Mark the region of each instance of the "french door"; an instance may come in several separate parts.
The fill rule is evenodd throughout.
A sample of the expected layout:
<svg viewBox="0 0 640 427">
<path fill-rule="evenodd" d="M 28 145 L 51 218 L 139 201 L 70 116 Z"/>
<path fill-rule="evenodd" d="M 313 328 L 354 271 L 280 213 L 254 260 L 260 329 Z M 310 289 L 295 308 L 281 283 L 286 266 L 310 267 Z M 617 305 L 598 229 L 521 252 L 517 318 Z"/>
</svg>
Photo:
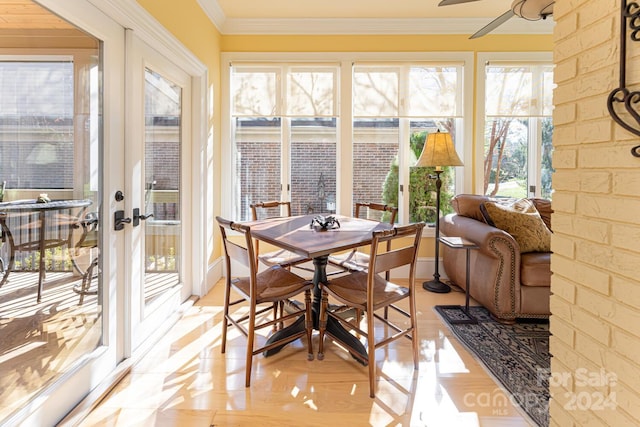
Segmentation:
<svg viewBox="0 0 640 427">
<path fill-rule="evenodd" d="M 132 30 L 126 30 L 127 66 L 127 112 L 126 125 L 127 131 L 124 167 L 127 209 L 124 216 L 130 215 L 131 223 L 126 227 L 128 260 L 133 261 L 129 267 L 131 330 L 129 353 L 133 353 L 183 301 L 192 294 L 191 281 L 183 264 L 185 260 L 190 259 L 189 246 L 183 243 L 184 236 L 189 234 L 189 222 L 182 221 L 182 209 L 191 203 L 187 186 L 189 179 L 184 176 L 183 159 L 189 157 L 191 134 L 191 91 L 190 76 L 142 40 Z"/>
<path fill-rule="evenodd" d="M 74 84 L 90 87 L 86 102 L 74 101 L 77 108 L 72 123 L 77 134 L 88 135 L 83 141 L 87 148 L 81 152 L 74 140 L 73 198 L 81 198 L 88 190 L 94 194 L 93 203 L 99 219 L 99 236 L 97 240 L 97 291 L 79 304 L 76 294 L 69 305 L 75 310 L 97 307 L 98 314 L 92 317 L 99 329 L 95 345 L 87 350 L 59 376 L 39 387 L 33 395 L 16 404 L 17 409 L 7 417 L 0 416 L 0 424 L 35 425 L 60 420 L 86 396 L 106 381 L 112 381 L 119 365 L 142 350 L 160 334 L 180 304 L 193 294 L 203 294 L 206 269 L 205 253 L 207 229 L 202 197 L 192 198 L 191 194 L 205 194 L 203 161 L 206 108 L 206 68 L 160 29 L 149 30 L 150 21 L 142 8 L 127 0 L 35 0 L 69 23 L 100 50 L 90 55 L 93 66 L 85 79 L 74 79 Z M 147 43 L 157 42 L 175 61 L 170 60 Z M 35 54 L 52 55 L 46 46 Z M 197 96 L 192 95 L 192 86 L 197 87 Z M 86 120 L 78 111 L 91 115 Z M 140 38 L 135 35 L 136 30 L 145 35 Z M 79 179 L 86 174 L 87 182 Z"/>
</svg>

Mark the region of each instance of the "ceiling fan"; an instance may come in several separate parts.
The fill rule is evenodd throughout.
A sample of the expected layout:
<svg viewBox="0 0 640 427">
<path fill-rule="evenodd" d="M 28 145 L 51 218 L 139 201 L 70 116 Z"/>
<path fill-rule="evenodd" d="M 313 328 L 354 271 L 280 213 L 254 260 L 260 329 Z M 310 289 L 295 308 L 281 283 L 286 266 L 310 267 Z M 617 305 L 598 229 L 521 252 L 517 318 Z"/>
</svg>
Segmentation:
<svg viewBox="0 0 640 427">
<path fill-rule="evenodd" d="M 487 34 L 495 29 L 504 23 L 512 17 L 517 16 L 524 19 L 532 21 L 544 19 L 553 14 L 553 6 L 556 0 L 515 0 L 512 4 L 510 9 L 473 34 L 470 39 L 478 38 Z M 438 6 L 442 6 L 466 3 L 479 0 L 441 0 Z"/>
</svg>

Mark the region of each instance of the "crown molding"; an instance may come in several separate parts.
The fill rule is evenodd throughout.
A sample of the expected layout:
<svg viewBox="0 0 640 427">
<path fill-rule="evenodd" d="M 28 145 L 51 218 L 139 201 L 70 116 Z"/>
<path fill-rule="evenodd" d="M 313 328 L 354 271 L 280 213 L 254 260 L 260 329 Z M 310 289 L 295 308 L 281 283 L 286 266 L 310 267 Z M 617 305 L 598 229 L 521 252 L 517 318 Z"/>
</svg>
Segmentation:
<svg viewBox="0 0 640 427">
<path fill-rule="evenodd" d="M 210 20 L 218 30 L 218 31 L 222 33 L 224 24 L 226 20 L 226 16 L 224 12 L 216 0 L 197 0 L 197 2 Z"/>
<path fill-rule="evenodd" d="M 206 66 L 190 51 L 168 30 L 163 26 L 141 6 L 137 2 L 128 0 L 87 0 L 107 15 L 126 28 L 134 31 L 139 38 L 155 48 L 174 58 L 180 58 L 180 62 L 185 70 L 191 73 L 200 74 L 206 71 Z M 58 0 L 45 0 L 53 2 Z"/>
<path fill-rule="evenodd" d="M 197 0 L 202 9 L 222 35 L 334 35 L 339 34 L 343 35 L 428 34 L 472 34 L 489 23 L 492 19 L 482 18 L 393 18 L 388 19 L 364 18 L 338 18 L 334 19 L 322 18 L 288 19 L 245 19 L 227 18 L 216 0 Z M 551 17 L 544 20 L 534 21 L 528 21 L 522 18 L 514 17 L 494 30 L 491 34 L 552 34 L 554 22 Z"/>
<path fill-rule="evenodd" d="M 367 19 L 363 18 L 343 19 L 319 19 L 310 18 L 306 19 L 225 19 L 221 32 L 226 35 L 256 34 L 269 35 L 315 34 L 332 35 L 337 34 L 350 35 L 420 34 L 472 34 L 490 22 L 490 19 L 476 18 L 418 18 L 396 19 Z M 553 20 L 549 19 L 533 22 L 518 18 L 514 18 L 492 31 L 492 34 L 551 34 L 553 30 Z"/>
</svg>

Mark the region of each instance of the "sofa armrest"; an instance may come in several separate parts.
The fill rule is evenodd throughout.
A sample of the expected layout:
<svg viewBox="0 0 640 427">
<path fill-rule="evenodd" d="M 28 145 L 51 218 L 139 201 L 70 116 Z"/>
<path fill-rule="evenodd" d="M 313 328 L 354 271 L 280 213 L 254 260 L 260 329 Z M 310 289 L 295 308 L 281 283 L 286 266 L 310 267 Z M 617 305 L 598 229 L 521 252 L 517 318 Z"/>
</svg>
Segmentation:
<svg viewBox="0 0 640 427">
<path fill-rule="evenodd" d="M 462 237 L 473 242 L 479 246 L 479 250 L 484 251 L 488 250 L 490 242 L 498 238 L 503 239 L 519 254 L 519 248 L 518 244 L 512 236 L 504 231 L 488 224 L 471 218 L 455 214 L 449 214 L 440 219 L 440 232 L 446 236 L 453 236 Z M 494 252 L 490 251 L 489 254 L 494 256 Z"/>
<path fill-rule="evenodd" d="M 513 237 L 504 231 L 480 221 L 455 214 L 449 214 L 440 219 L 440 230 L 443 235 L 464 237 L 478 245 L 479 249 L 471 251 L 471 269 L 470 280 L 471 296 L 488 309 L 497 317 L 505 320 L 514 319 L 520 305 L 520 249 Z M 455 284 L 464 288 L 466 271 L 466 251 L 452 249 L 443 245 L 442 249 L 444 269 L 447 275 Z"/>
</svg>

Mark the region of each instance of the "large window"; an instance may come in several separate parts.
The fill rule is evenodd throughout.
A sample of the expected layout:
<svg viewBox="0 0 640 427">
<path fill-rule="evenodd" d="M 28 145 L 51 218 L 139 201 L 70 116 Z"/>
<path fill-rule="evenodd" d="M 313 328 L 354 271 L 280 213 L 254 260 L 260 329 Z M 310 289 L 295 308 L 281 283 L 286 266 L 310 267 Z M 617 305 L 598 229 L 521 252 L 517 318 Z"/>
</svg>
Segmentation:
<svg viewBox="0 0 640 427">
<path fill-rule="evenodd" d="M 429 177 L 434 168 L 411 168 L 420 156 L 427 134 L 438 130 L 450 132 L 456 140 L 456 126 L 462 122 L 462 64 L 430 64 L 411 63 L 398 65 L 388 64 L 355 64 L 353 75 L 353 201 L 382 203 L 394 206 L 401 206 L 400 183 L 401 171 L 410 171 L 408 214 L 409 222 L 422 221 L 432 223 L 436 221 L 435 181 Z M 451 210 L 449 201 L 455 190 L 455 171 L 447 166 L 443 175 L 442 212 L 446 213 Z"/>
<path fill-rule="evenodd" d="M 485 63 L 485 98 L 483 175 L 482 190 L 484 194 L 501 197 L 529 197 L 533 196 L 551 198 L 552 116 L 553 69 L 550 62 L 528 61 L 511 61 L 491 60 Z"/>
<path fill-rule="evenodd" d="M 430 178 L 431 168 L 412 168 L 421 152 L 428 132 L 450 131 L 461 159 L 465 154 L 465 116 L 463 87 L 471 87 L 470 74 L 464 67 L 469 55 L 459 55 L 455 60 L 357 61 L 336 58 L 336 63 L 308 62 L 253 63 L 230 60 L 228 79 L 229 116 L 228 135 L 231 179 L 228 186 L 230 204 L 224 210 L 236 220 L 249 220 L 251 203 L 276 199 L 291 200 L 293 214 L 322 213 L 350 213 L 355 202 L 384 203 L 399 207 L 398 222 L 435 221 L 435 180 Z M 462 169 L 446 168 L 443 175 L 442 212 L 450 211 L 449 198 L 462 190 Z"/>
<path fill-rule="evenodd" d="M 258 202 L 273 200 L 291 200 L 293 214 L 335 212 L 336 198 L 337 92 L 338 67 L 334 65 L 318 64 L 313 66 L 289 64 L 271 65 L 244 65 L 232 66 L 231 77 L 231 111 L 234 169 L 234 218 L 245 220 L 250 219 L 250 204 Z"/>
</svg>

